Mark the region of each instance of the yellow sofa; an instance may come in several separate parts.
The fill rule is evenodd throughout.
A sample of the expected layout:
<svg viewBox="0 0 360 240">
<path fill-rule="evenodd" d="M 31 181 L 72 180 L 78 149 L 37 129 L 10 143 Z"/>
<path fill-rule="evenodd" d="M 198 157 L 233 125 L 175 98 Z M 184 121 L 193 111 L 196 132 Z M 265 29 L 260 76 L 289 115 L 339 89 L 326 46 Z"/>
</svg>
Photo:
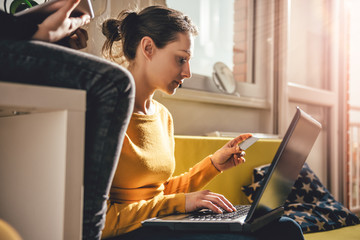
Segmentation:
<svg viewBox="0 0 360 240">
<path fill-rule="evenodd" d="M 275 154 L 278 147 L 281 141 L 277 139 L 261 139 L 246 151 L 246 162 L 236 168 L 231 169 L 221 174 L 208 184 L 205 188 L 218 193 L 222 194 L 234 204 L 250 204 L 245 195 L 241 190 L 241 186 L 251 184 L 253 168 L 265 164 L 270 163 Z M 185 172 L 196 163 L 205 157 L 213 153 L 227 142 L 230 138 L 207 137 L 185 136 L 176 136 L 175 141 L 176 175 Z M 355 240 L 360 240 L 360 224 L 342 228 L 335 230 L 304 234 L 306 240 L 336 240 L 340 239 Z"/>
</svg>

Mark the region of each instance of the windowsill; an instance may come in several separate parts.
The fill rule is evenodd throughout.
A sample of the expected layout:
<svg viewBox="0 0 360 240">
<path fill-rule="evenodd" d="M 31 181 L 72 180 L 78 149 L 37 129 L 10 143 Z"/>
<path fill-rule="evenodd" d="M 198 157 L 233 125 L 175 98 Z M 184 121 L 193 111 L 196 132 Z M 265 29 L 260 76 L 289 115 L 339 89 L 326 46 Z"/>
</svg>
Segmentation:
<svg viewBox="0 0 360 240">
<path fill-rule="evenodd" d="M 189 101 L 207 103 L 224 105 L 242 107 L 261 109 L 270 109 L 270 103 L 264 99 L 253 98 L 249 97 L 244 97 L 232 95 L 197 90 L 182 88 L 178 88 L 175 95 L 169 95 L 159 92 L 158 93 L 164 98 L 179 100 L 185 101 Z"/>
</svg>

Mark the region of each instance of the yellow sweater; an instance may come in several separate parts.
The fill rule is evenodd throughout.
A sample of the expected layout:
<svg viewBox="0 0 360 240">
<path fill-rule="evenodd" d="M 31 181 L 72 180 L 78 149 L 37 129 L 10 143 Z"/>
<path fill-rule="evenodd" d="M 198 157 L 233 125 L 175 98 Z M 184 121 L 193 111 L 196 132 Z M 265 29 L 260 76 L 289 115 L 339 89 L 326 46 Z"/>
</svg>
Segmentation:
<svg viewBox="0 0 360 240">
<path fill-rule="evenodd" d="M 108 209 L 106 217 L 106 222 L 102 237 L 105 238 L 123 234 L 141 227 L 141 221 L 152 217 L 170 214 L 177 212 L 181 213 L 185 213 L 185 197 L 184 193 L 189 192 L 198 191 L 219 173 L 211 162 L 210 157 L 207 157 L 197 164 L 186 173 L 176 177 L 172 177 L 175 168 L 173 123 L 171 115 L 165 107 L 156 101 L 153 101 L 156 108 L 155 114 L 149 115 L 133 114 L 124 141 L 123 147 L 110 192 L 110 198 L 108 202 Z"/>
</svg>

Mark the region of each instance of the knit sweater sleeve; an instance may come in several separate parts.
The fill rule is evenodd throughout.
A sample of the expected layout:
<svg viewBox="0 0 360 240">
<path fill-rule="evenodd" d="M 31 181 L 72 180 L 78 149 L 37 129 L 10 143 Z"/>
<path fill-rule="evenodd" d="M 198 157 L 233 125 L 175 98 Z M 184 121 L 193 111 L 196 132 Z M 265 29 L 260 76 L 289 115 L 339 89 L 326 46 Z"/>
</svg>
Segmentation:
<svg viewBox="0 0 360 240">
<path fill-rule="evenodd" d="M 216 176 L 220 173 L 214 166 L 211 161 L 211 156 L 208 156 L 198 163 L 187 172 L 178 176 L 170 178 L 165 184 L 164 183 L 165 187 L 164 194 L 170 194 L 184 192 L 184 193 L 197 191 L 201 189 L 210 181 Z"/>
<path fill-rule="evenodd" d="M 2 11 L 0 11 L 0 39 L 9 39 L 22 40 L 31 39 L 31 38 L 38 29 L 38 25 L 35 23 L 31 21 L 26 21 L 22 19 L 6 13 Z"/>
<path fill-rule="evenodd" d="M 102 238 L 106 238 L 123 234 L 134 230 L 141 227 L 141 222 L 149 218 L 166 215 L 174 213 L 185 213 L 185 195 L 182 193 L 179 194 L 175 194 L 165 195 L 161 194 L 151 199 L 147 200 L 143 200 L 129 204 L 111 203 L 108 207 L 108 211 L 107 211 L 105 228 L 103 230 Z"/>
<path fill-rule="evenodd" d="M 149 200 L 143 200 L 129 204 L 121 204 L 113 202 L 108 206 L 108 210 L 106 218 L 106 222 L 102 237 L 105 238 L 116 236 L 129 232 L 141 227 L 141 222 L 149 218 L 167 215 L 175 213 L 185 213 L 185 192 L 197 191 L 207 184 L 212 179 L 220 173 L 213 165 L 211 162 L 210 155 L 197 164 L 186 173 L 168 180 L 165 184 L 165 189 L 164 194 L 160 194 Z"/>
</svg>

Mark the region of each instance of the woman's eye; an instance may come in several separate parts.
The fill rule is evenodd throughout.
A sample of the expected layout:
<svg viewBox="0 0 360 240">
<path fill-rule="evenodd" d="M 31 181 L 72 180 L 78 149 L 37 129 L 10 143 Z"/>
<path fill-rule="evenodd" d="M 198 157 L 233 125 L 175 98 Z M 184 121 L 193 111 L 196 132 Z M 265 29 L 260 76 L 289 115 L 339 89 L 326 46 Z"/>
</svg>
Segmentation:
<svg viewBox="0 0 360 240">
<path fill-rule="evenodd" d="M 187 61 L 187 59 L 185 58 L 180 57 L 179 59 L 179 63 L 182 64 L 186 63 Z"/>
</svg>

